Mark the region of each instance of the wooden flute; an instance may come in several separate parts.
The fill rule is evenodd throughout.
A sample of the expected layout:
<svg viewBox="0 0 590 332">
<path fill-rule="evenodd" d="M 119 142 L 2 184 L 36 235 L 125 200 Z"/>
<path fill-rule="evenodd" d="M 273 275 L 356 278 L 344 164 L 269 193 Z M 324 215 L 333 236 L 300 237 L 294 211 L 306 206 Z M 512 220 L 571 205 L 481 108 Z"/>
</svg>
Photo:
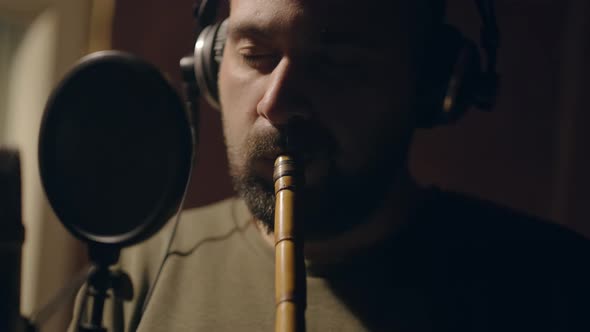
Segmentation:
<svg viewBox="0 0 590 332">
<path fill-rule="evenodd" d="M 296 157 L 288 155 L 282 155 L 277 158 L 274 165 L 274 185 L 276 198 L 274 230 L 275 242 L 275 297 L 276 309 L 275 332 L 305 332 L 306 282 L 306 275 L 303 251 L 302 222 L 297 218 L 301 207 L 297 192 L 303 185 L 303 169 Z"/>
</svg>

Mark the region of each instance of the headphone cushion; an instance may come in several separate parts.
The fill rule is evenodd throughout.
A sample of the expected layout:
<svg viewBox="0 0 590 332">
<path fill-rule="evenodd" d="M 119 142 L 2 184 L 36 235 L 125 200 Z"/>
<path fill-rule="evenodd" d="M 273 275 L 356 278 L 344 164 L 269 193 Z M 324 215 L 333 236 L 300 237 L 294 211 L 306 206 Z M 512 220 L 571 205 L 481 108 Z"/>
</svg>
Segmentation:
<svg viewBox="0 0 590 332">
<path fill-rule="evenodd" d="M 227 19 L 211 26 L 205 27 L 197 39 L 194 56 L 195 58 L 195 73 L 197 84 L 201 93 L 213 108 L 219 109 L 218 75 L 220 64 L 222 59 L 227 33 Z"/>
<path fill-rule="evenodd" d="M 480 63 L 479 52 L 475 43 L 465 37 L 455 27 L 448 25 L 441 25 L 432 38 L 420 67 L 416 98 L 417 127 L 428 128 L 457 120 L 468 107 L 472 100 L 471 96 L 475 81 L 480 71 Z"/>
</svg>

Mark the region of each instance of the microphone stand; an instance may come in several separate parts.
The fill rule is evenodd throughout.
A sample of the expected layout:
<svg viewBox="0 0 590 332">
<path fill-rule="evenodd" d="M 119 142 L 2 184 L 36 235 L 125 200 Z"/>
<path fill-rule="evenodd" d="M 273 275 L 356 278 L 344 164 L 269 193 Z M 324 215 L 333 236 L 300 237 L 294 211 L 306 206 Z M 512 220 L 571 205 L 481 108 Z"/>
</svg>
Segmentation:
<svg viewBox="0 0 590 332">
<path fill-rule="evenodd" d="M 91 273 L 88 279 L 88 286 L 81 305 L 77 327 L 77 332 L 108 332 L 103 326 L 103 316 L 105 299 L 109 296 L 108 291 L 112 290 L 115 303 L 118 299 L 128 300 L 133 297 L 133 288 L 129 276 L 125 273 L 121 271 L 114 271 L 109 268 L 119 260 L 120 248 L 112 245 L 96 244 L 89 244 L 89 255 L 91 260 L 96 268 Z M 92 300 L 89 308 L 88 315 L 83 315 L 83 312 L 86 308 L 89 298 Z"/>
<path fill-rule="evenodd" d="M 89 278 L 95 269 L 95 267 L 91 266 L 78 274 L 71 282 L 60 290 L 59 290 L 57 294 L 53 296 L 49 302 L 45 304 L 42 308 L 31 315 L 30 319 L 25 319 L 25 326 L 24 330 L 28 332 L 34 332 L 39 330 L 39 327 L 49 320 L 58 309 L 65 304 L 76 295 L 80 288 Z"/>
<path fill-rule="evenodd" d="M 0 275 L 0 331 L 25 331 L 26 321 L 20 314 L 20 294 L 21 286 L 20 282 L 21 258 L 21 251 L 24 240 L 24 228 L 22 223 L 21 188 L 21 168 L 19 151 L 13 148 L 0 146 L 0 260 L 5 268 Z"/>
<path fill-rule="evenodd" d="M 18 331 L 35 332 L 63 305 L 67 303 L 79 290 L 83 284 L 87 282 L 88 286 L 81 303 L 76 324 L 76 331 L 84 332 L 89 331 L 107 331 L 102 325 L 102 320 L 105 300 L 108 296 L 108 291 L 112 288 L 114 300 L 130 300 L 133 296 L 133 287 L 127 274 L 118 270 L 110 270 L 109 267 L 117 261 L 120 249 L 109 246 L 100 247 L 92 245 L 89 249 L 90 257 L 94 264 L 77 275 L 71 283 L 64 287 L 46 304 L 39 310 L 31 315 L 30 319 L 22 318 L 22 325 Z M 93 300 L 92 305 L 88 311 L 87 305 L 90 296 Z M 83 314 L 90 312 L 89 318 Z"/>
<path fill-rule="evenodd" d="M 87 286 L 83 294 L 76 321 L 72 327 L 79 332 L 107 332 L 102 323 L 106 297 L 111 297 L 116 305 L 133 297 L 133 289 L 130 278 L 123 272 L 111 270 L 111 266 L 118 261 L 121 248 L 141 241 L 161 228 L 174 210 L 174 205 L 183 200 L 192 166 L 196 133 L 187 121 L 186 110 L 173 88 L 155 67 L 130 54 L 117 51 L 104 51 L 92 54 L 82 59 L 53 92 L 47 103 L 39 137 L 39 162 L 41 178 L 50 203 L 63 224 L 75 235 L 88 244 L 88 251 L 93 267 L 85 276 L 84 280 L 77 280 L 79 287 L 87 279 Z M 142 200 L 147 204 L 137 204 L 149 209 L 155 198 L 159 202 L 157 211 L 143 211 L 149 218 L 133 225 L 134 230 L 126 233 L 112 233 L 96 235 L 93 228 L 87 229 L 88 223 L 100 223 L 112 215 L 86 211 L 81 214 L 75 206 L 80 192 L 86 193 L 88 186 L 93 186 L 93 191 L 113 190 L 110 186 L 102 186 L 96 181 L 82 182 L 75 176 L 65 175 L 73 166 L 77 169 L 89 160 L 63 163 L 63 153 L 77 153 L 84 144 L 87 148 L 98 147 L 102 150 L 111 150 L 110 141 L 100 142 L 105 130 L 121 132 L 119 139 L 129 137 L 131 141 L 128 147 L 133 153 L 118 153 L 102 155 L 90 171 L 96 175 L 113 177 L 103 165 L 110 165 L 109 160 L 102 164 L 102 160 L 114 157 L 119 164 L 135 163 L 143 160 L 147 156 L 140 147 L 136 149 L 138 136 L 149 142 L 142 142 L 141 146 L 149 146 L 153 126 L 158 126 L 162 122 L 175 129 L 165 142 L 158 141 L 161 152 L 168 156 L 171 151 L 176 155 L 170 158 L 179 161 L 172 164 L 168 161 L 154 169 L 169 169 L 174 165 L 175 171 L 164 174 L 157 180 L 167 188 L 138 197 L 135 204 Z M 59 120 L 68 118 L 67 124 L 88 116 L 92 119 L 102 119 L 94 132 L 79 136 L 88 141 L 70 146 L 58 138 L 79 134 L 61 130 L 66 127 Z M 31 323 L 37 326 L 53 313 L 57 306 L 64 303 L 65 294 L 73 294 L 74 287 L 68 286 L 50 304 L 43 308 Z M 182 63 L 183 75 L 186 90 L 195 92 L 196 88 L 192 57 L 186 57 Z M 101 200 L 100 194 L 95 206 L 107 205 L 113 210 L 127 208 L 126 204 L 115 204 L 125 201 L 120 199 Z M 190 120 L 198 122 L 196 92 L 187 102 L 187 108 L 191 109 Z M 148 122 L 136 129 L 132 129 L 127 122 L 144 114 L 150 114 Z M 122 121 L 105 121 L 104 107 L 128 120 Z M 135 96 L 141 92 L 149 92 L 151 98 L 149 103 L 141 103 Z M 111 83 L 123 80 L 130 84 L 125 84 L 125 91 Z M 81 116 L 78 105 L 78 100 L 84 100 L 86 106 Z M 133 170 L 128 167 L 116 172 L 120 176 Z M 63 181 L 71 185 L 67 191 L 63 189 Z M 87 224 L 78 225 L 79 219 L 86 219 Z M 121 97 L 128 92 L 132 96 L 128 99 Z M 133 179 L 142 180 L 142 173 Z M 114 315 L 121 315 L 121 311 L 114 311 Z M 137 188 L 124 187 L 125 191 Z M 125 155 L 127 159 L 119 160 Z"/>
</svg>

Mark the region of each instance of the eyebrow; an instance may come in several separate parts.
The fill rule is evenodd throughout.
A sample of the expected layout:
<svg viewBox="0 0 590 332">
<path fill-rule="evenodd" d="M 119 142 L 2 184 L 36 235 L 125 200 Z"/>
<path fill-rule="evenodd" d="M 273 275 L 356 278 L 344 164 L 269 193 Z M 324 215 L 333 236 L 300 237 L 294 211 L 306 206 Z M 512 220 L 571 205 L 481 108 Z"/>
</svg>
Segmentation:
<svg viewBox="0 0 590 332">
<path fill-rule="evenodd" d="M 231 38 L 236 39 L 246 37 L 258 39 L 267 40 L 273 39 L 273 37 L 277 35 L 278 29 L 274 28 L 271 26 L 266 26 L 252 22 L 238 22 L 236 23 L 230 23 L 228 27 L 228 34 Z"/>
<path fill-rule="evenodd" d="M 383 50 L 381 43 L 377 42 L 373 39 L 368 37 L 364 34 L 353 31 L 347 31 L 325 28 L 317 33 L 318 38 L 314 40 L 316 46 L 329 48 L 334 47 L 350 47 L 371 52 L 372 53 Z M 228 29 L 228 36 L 235 40 L 243 38 L 250 38 L 262 41 L 272 41 L 277 39 L 281 32 L 279 27 L 264 23 L 244 20 L 229 24 Z"/>
</svg>

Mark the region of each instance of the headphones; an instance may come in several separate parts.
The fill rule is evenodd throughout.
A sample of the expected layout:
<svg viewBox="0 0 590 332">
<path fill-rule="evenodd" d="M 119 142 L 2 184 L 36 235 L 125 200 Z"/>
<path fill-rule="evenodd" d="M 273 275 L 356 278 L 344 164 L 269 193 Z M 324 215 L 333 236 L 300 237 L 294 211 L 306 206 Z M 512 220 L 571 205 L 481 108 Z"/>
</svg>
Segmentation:
<svg viewBox="0 0 590 332">
<path fill-rule="evenodd" d="M 499 33 L 496 20 L 494 0 L 475 0 L 482 21 L 481 36 L 481 47 L 485 54 L 485 66 L 483 66 L 478 45 L 466 37 L 456 28 L 448 24 L 443 23 L 437 28 L 427 49 L 425 59 L 421 64 L 417 88 L 416 108 L 417 116 L 417 128 L 427 128 L 452 123 L 459 119 L 469 108 L 474 107 L 484 111 L 490 111 L 494 108 L 499 82 L 499 78 L 496 69 L 497 50 L 499 45 Z M 219 94 L 217 82 L 219 69 L 223 54 L 227 31 L 227 19 L 216 23 L 217 9 L 217 0 L 203 0 L 194 10 L 194 14 L 202 28 L 195 45 L 194 55 L 181 59 L 181 66 L 185 83 L 193 88 L 191 92 L 192 96 L 202 95 L 212 107 L 219 109 Z"/>
</svg>

